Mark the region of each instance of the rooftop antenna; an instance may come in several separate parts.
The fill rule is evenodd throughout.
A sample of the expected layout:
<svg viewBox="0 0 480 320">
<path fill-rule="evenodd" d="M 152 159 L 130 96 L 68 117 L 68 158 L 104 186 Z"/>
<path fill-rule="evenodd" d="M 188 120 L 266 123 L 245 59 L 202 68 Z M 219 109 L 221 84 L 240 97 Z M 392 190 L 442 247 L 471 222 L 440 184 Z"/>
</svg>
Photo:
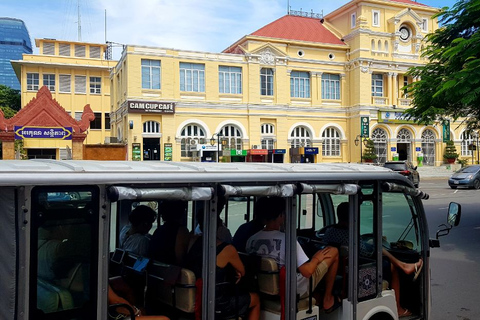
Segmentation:
<svg viewBox="0 0 480 320">
<path fill-rule="evenodd" d="M 77 0 L 77 5 L 78 21 L 78 41 L 80 42 L 82 40 L 81 37 L 81 22 L 80 5 L 80 0 Z"/>
<path fill-rule="evenodd" d="M 290 14 L 290 9 L 289 0 L 287 0 L 287 15 Z"/>
</svg>

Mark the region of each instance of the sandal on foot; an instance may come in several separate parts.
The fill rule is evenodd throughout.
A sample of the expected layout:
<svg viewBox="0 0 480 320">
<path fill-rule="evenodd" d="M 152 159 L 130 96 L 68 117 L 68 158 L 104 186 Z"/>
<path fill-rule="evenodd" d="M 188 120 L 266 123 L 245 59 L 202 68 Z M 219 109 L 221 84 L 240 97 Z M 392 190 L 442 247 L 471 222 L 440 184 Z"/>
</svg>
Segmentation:
<svg viewBox="0 0 480 320">
<path fill-rule="evenodd" d="M 399 318 L 411 316 L 412 314 L 412 312 L 407 309 L 405 309 L 405 311 L 401 314 L 399 314 Z"/>
<path fill-rule="evenodd" d="M 420 260 L 421 262 L 419 267 L 417 267 L 417 263 L 415 263 L 415 272 L 414 276 L 413 281 L 416 281 L 422 270 L 423 266 L 423 262 L 424 261 Z"/>
<path fill-rule="evenodd" d="M 326 314 L 330 314 L 331 313 L 335 310 L 339 308 L 342 304 L 342 300 L 338 297 L 334 297 L 334 302 L 333 306 L 329 308 L 324 310 Z"/>
</svg>

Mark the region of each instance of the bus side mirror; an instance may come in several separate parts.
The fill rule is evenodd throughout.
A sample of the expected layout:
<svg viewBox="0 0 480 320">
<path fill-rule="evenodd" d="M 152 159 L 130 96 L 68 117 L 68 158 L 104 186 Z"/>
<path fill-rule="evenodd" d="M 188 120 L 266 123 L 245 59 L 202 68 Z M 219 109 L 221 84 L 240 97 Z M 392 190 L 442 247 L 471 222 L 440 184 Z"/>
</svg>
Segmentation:
<svg viewBox="0 0 480 320">
<path fill-rule="evenodd" d="M 456 226 L 458 226 L 460 221 L 461 215 L 461 205 L 457 203 L 453 202 L 452 201 L 449 205 L 448 209 L 447 218 L 447 223 L 453 227 Z"/>
<path fill-rule="evenodd" d="M 460 221 L 461 213 L 461 205 L 455 202 L 451 202 L 449 205 L 448 209 L 447 218 L 447 224 L 443 224 L 438 227 L 444 227 L 436 232 L 436 238 L 437 239 L 442 236 L 448 235 L 450 230 L 455 226 L 459 226 L 458 225 Z"/>
</svg>

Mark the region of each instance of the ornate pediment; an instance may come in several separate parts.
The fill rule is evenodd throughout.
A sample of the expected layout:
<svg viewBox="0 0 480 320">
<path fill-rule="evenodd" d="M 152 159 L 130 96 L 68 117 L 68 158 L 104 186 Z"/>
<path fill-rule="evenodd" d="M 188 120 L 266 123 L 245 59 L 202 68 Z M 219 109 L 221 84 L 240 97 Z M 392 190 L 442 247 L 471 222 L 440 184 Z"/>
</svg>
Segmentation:
<svg viewBox="0 0 480 320">
<path fill-rule="evenodd" d="M 413 10 L 410 8 L 406 8 L 395 15 L 395 16 L 388 20 L 389 23 L 393 23 L 394 25 L 398 25 L 399 23 L 403 21 L 408 20 L 417 25 L 423 22 L 422 18 Z"/>
<path fill-rule="evenodd" d="M 35 97 L 13 117 L 9 119 L 5 119 L 3 114 L 0 110 L 0 131 L 13 131 L 15 126 L 27 126 L 50 127 L 72 127 L 74 134 L 79 134 L 84 132 L 89 128 L 90 122 L 94 120 L 95 116 L 89 105 L 85 105 L 81 120 L 78 121 L 71 117 L 59 103 L 54 99 L 46 86 L 42 86 Z"/>
<path fill-rule="evenodd" d="M 255 60 L 259 63 L 263 65 L 269 65 L 273 66 L 278 64 L 282 64 L 282 65 L 286 64 L 288 57 L 287 55 L 270 44 L 267 44 L 263 46 L 254 50 L 249 54 L 250 60 Z"/>
</svg>

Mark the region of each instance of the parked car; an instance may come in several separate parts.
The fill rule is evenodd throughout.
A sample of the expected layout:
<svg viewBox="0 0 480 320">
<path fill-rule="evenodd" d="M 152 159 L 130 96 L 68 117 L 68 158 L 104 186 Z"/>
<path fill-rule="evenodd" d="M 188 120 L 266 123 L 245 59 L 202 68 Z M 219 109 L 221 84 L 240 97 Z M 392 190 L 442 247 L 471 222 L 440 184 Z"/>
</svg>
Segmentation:
<svg viewBox="0 0 480 320">
<path fill-rule="evenodd" d="M 385 167 L 397 172 L 407 177 L 414 185 L 414 186 L 418 188 L 420 181 L 420 176 L 417 170 L 417 166 L 413 166 L 413 164 L 409 161 L 391 161 L 385 163 L 384 166 Z"/>
<path fill-rule="evenodd" d="M 455 189 L 460 186 L 463 186 L 478 189 L 480 188 L 480 165 L 471 165 L 462 168 L 457 171 L 449 178 L 448 183 L 451 188 Z"/>
</svg>

